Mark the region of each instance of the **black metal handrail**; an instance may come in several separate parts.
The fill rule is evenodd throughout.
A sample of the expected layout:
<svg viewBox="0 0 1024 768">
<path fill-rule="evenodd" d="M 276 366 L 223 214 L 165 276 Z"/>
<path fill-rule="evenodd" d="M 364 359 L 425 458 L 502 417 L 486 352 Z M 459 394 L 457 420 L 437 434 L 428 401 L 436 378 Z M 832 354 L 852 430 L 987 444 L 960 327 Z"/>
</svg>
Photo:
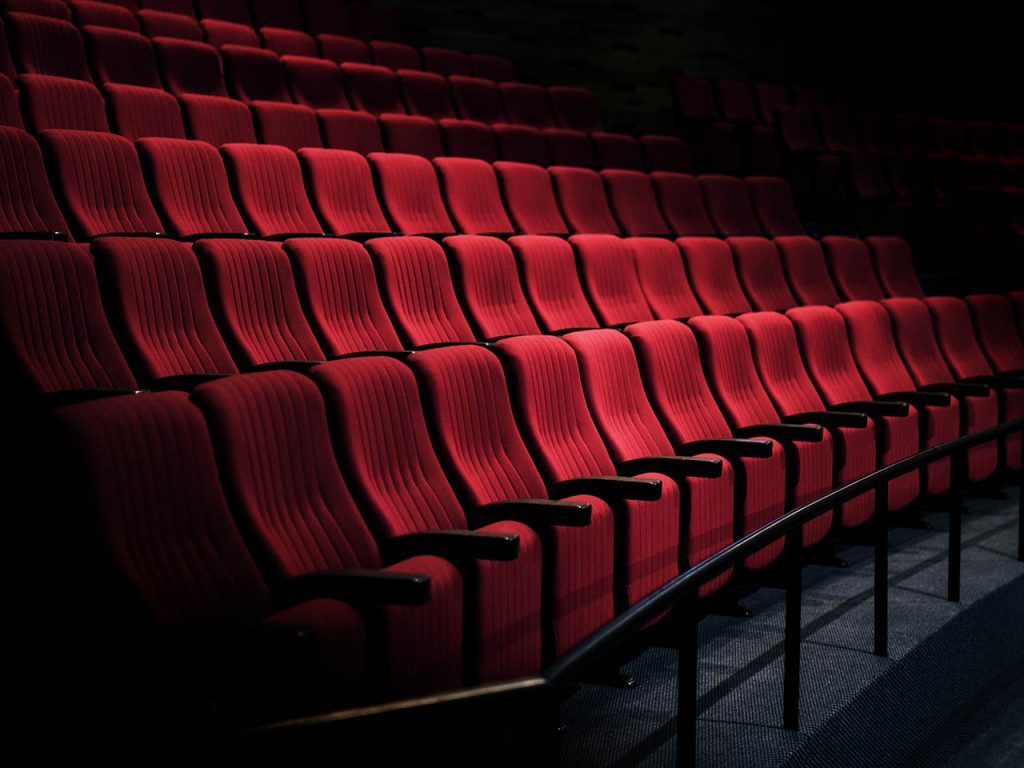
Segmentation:
<svg viewBox="0 0 1024 768">
<path fill-rule="evenodd" d="M 555 695 L 583 677 L 583 673 L 676 604 L 685 601 L 695 607 L 698 588 L 780 537 L 787 540 L 786 614 L 784 720 L 786 728 L 796 729 L 798 722 L 800 617 L 800 532 L 803 525 L 848 500 L 873 490 L 879 495 L 873 522 L 875 554 L 875 654 L 887 655 L 888 610 L 887 501 L 885 492 L 888 481 L 950 456 L 965 456 L 968 449 L 1019 432 L 1024 436 L 1024 417 L 934 446 L 897 461 L 792 510 L 739 539 L 669 581 L 621 613 L 536 675 L 513 681 L 517 690 L 546 689 Z M 454 704 L 471 712 L 475 700 L 489 701 L 503 695 L 502 686 L 483 686 L 420 698 L 393 702 L 364 710 L 347 710 L 265 726 L 250 734 L 306 733 L 310 729 L 353 726 L 363 719 L 402 714 L 415 716 L 442 707 L 447 713 Z M 696 740 L 696 708 L 697 610 L 690 610 L 680 629 L 679 698 L 677 761 L 680 765 L 695 764 Z M 950 508 L 949 600 L 959 600 L 960 552 L 960 507 Z M 1024 487 L 1022 483 L 1018 532 L 1017 559 L 1024 561 Z"/>
</svg>

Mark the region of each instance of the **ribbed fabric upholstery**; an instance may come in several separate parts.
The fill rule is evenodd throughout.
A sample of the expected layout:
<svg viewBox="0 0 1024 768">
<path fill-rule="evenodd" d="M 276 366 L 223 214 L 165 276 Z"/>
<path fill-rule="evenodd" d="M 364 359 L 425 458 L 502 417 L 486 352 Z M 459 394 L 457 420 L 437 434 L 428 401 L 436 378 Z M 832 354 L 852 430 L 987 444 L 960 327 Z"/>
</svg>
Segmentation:
<svg viewBox="0 0 1024 768">
<path fill-rule="evenodd" d="M 646 166 L 642 148 L 638 140 L 632 136 L 625 134 L 602 132 L 594 132 L 590 137 L 595 151 L 598 167 L 605 169 L 619 169 L 637 171 L 646 171 Z"/>
<path fill-rule="evenodd" d="M 6 362 L 18 375 L 17 385 L 38 393 L 83 389 L 136 389 L 136 383 L 112 334 L 102 304 L 95 271 L 86 246 L 63 243 L 25 240 L 4 242 L 0 271 L 0 333 L 4 337 Z"/>
<path fill-rule="evenodd" d="M 833 306 L 841 301 L 828 271 L 821 245 L 813 238 L 802 236 L 776 238 L 774 242 L 782 259 L 783 266 L 791 288 L 800 305 L 822 305 Z"/>
<path fill-rule="evenodd" d="M 572 246 L 561 238 L 550 236 L 517 236 L 508 239 L 516 254 L 525 293 L 543 330 L 552 333 L 573 329 L 597 328 L 598 321 L 583 291 L 576 267 Z"/>
<path fill-rule="evenodd" d="M 322 135 L 324 146 L 335 149 L 344 149 L 366 154 L 383 151 L 384 147 L 377 121 L 371 114 L 340 109 L 321 109 L 317 112 Z"/>
<path fill-rule="evenodd" d="M 268 26 L 260 28 L 260 34 L 264 47 L 272 51 L 280 57 L 288 56 L 317 58 L 319 54 L 316 42 L 313 37 L 301 31 Z"/>
<path fill-rule="evenodd" d="M 310 108 L 303 105 L 271 102 L 255 102 L 250 105 L 259 138 L 263 144 L 283 146 L 293 151 L 308 147 L 321 147 L 322 145 L 316 113 Z"/>
<path fill-rule="evenodd" d="M 692 171 L 692 164 L 687 146 L 681 138 L 675 136 L 653 135 L 643 135 L 640 139 L 647 165 L 652 172 L 666 172 L 687 174 Z"/>
<path fill-rule="evenodd" d="M 0 74 L 0 127 L 12 127 L 21 129 L 25 128 L 18 100 L 18 95 L 10 78 L 4 74 Z"/>
<path fill-rule="evenodd" d="M 219 324 L 240 366 L 246 368 L 275 362 L 323 360 L 324 356 L 302 312 L 288 258 L 279 245 L 265 242 L 223 239 L 198 241 L 195 248 L 203 268 L 209 297 Z"/>
<path fill-rule="evenodd" d="M 850 402 L 872 400 L 872 395 L 854 360 L 843 317 L 833 307 L 800 307 L 787 311 L 786 315 L 791 321 L 797 334 L 806 368 L 826 403 L 833 405 Z M 903 417 L 887 416 L 873 420 L 879 429 L 879 443 L 882 447 L 879 465 L 884 466 L 917 452 L 924 445 L 920 435 L 921 417 L 916 409 L 911 408 L 909 414 Z M 921 475 L 913 471 L 889 482 L 888 488 L 889 510 L 901 509 L 917 499 L 921 489 Z"/>
<path fill-rule="evenodd" d="M 784 179 L 777 177 L 753 176 L 747 178 L 746 182 L 752 203 L 764 233 L 771 237 L 803 235 L 805 230 L 795 207 L 791 185 Z"/>
<path fill-rule="evenodd" d="M 791 322 L 783 315 L 776 312 L 758 312 L 743 315 L 738 319 L 746 328 L 754 358 L 764 387 L 780 414 L 788 416 L 800 413 L 826 411 L 826 406 L 810 379 L 801 359 L 799 345 Z M 870 421 L 862 428 L 842 427 L 829 429 L 835 447 L 834 466 L 836 486 L 847 484 L 877 469 L 876 425 Z M 845 527 L 853 527 L 868 521 L 874 508 L 874 494 L 868 493 L 843 504 L 839 511 L 841 523 Z"/>
<path fill-rule="evenodd" d="M 158 624 L 169 629 L 210 624 L 245 626 L 254 622 L 311 626 L 316 630 L 312 668 L 296 680 L 294 660 L 268 657 L 261 675 L 288 668 L 288 684 L 338 705 L 353 704 L 366 695 L 366 631 L 360 615 L 348 605 L 330 600 L 311 600 L 273 614 L 270 590 L 262 579 L 228 510 L 215 468 L 214 454 L 203 418 L 183 393 L 161 393 L 142 397 L 105 399 L 58 410 L 56 419 L 88 477 L 86 490 L 103 547 L 120 578 L 140 599 Z"/>
<path fill-rule="evenodd" d="M 262 237 L 279 237 L 285 235 L 301 234 L 320 235 L 323 230 L 306 196 L 300 164 L 294 152 L 284 147 L 232 144 L 223 146 L 222 150 L 239 206 L 252 229 Z"/>
<path fill-rule="evenodd" d="M 68 232 L 68 227 L 58 207 L 50 187 L 39 146 L 29 134 L 19 128 L 0 126 L 0 232 L 11 235 L 62 232 Z"/>
<path fill-rule="evenodd" d="M 284 246 L 290 257 L 313 329 L 329 357 L 365 351 L 401 349 L 402 345 L 385 311 L 370 257 L 361 244 L 346 240 L 301 238 L 286 241 Z"/>
<path fill-rule="evenodd" d="M 135 147 L 128 140 L 111 134 L 82 131 L 46 131 L 40 135 L 41 142 L 51 158 L 53 173 L 62 191 L 65 211 L 69 214 L 76 236 L 88 239 L 111 233 L 153 233 L 163 231 L 163 226 L 149 199 Z"/>
<path fill-rule="evenodd" d="M 563 127 L 586 132 L 601 131 L 603 126 L 601 121 L 596 97 L 590 89 L 577 87 L 561 86 L 551 86 L 547 90 L 553 108 L 559 123 Z"/>
<path fill-rule="evenodd" d="M 821 240 L 832 277 L 837 290 L 844 300 L 865 300 L 880 301 L 885 295 L 876 277 L 868 248 L 864 241 L 850 237 L 828 236 Z"/>
<path fill-rule="evenodd" d="M 566 166 L 580 168 L 594 169 L 598 167 L 591 142 L 588 136 L 582 132 L 559 128 L 544 128 L 543 133 L 549 157 L 549 161 L 552 166 Z"/>
<path fill-rule="evenodd" d="M 225 45 L 244 46 L 255 48 L 260 48 L 260 38 L 256 31 L 250 25 L 217 19 L 203 19 L 200 23 L 205 41 L 218 49 Z"/>
<path fill-rule="evenodd" d="M 920 387 L 937 384 L 953 383 L 954 377 L 939 348 L 933 327 L 931 314 L 923 301 L 913 298 L 884 299 L 882 303 L 891 318 L 895 337 L 900 353 L 915 384 Z M 1000 421 L 998 397 L 996 392 L 990 391 L 987 396 L 968 396 L 959 398 L 961 412 L 966 421 L 965 425 L 967 434 L 994 426 Z M 968 453 L 968 480 L 979 481 L 989 478 L 996 470 L 998 465 L 998 442 L 990 442 L 971 449 Z"/>
<path fill-rule="evenodd" d="M 497 88 L 492 80 L 476 77 L 454 75 L 448 78 L 454 101 L 462 118 L 478 121 L 487 124 L 501 123 L 506 120 Z"/>
<path fill-rule="evenodd" d="M 371 172 L 366 159 L 357 153 L 341 150 L 304 149 L 299 151 L 298 155 L 304 170 L 312 203 L 328 230 L 335 235 L 370 234 L 385 234 L 391 231 L 377 200 Z"/>
<path fill-rule="evenodd" d="M 358 490 L 362 508 L 380 538 L 386 539 L 408 533 L 441 529 L 466 529 L 467 520 L 432 448 L 413 372 L 401 362 L 387 357 L 342 359 L 317 368 L 313 373 L 328 402 L 337 425 L 335 435 L 353 486 Z M 515 533 L 519 538 L 519 557 L 507 562 L 475 560 L 465 568 L 473 587 L 468 593 L 467 615 L 476 619 L 465 628 L 476 635 L 471 640 L 477 662 L 469 681 L 489 682 L 537 672 L 540 665 L 541 557 L 539 538 L 532 530 L 518 523 L 499 522 L 476 529 L 482 532 Z"/>
<path fill-rule="evenodd" d="M 868 386 L 876 396 L 899 391 L 915 391 L 917 388 L 897 350 L 891 322 L 886 310 L 876 301 L 857 301 L 838 304 L 836 309 L 845 320 L 853 354 Z M 927 447 L 956 438 L 960 435 L 960 408 L 956 400 L 952 398 L 948 406 L 913 406 L 919 411 L 922 428 L 922 444 Z M 927 493 L 934 495 L 949 491 L 951 480 L 951 461 L 946 459 L 927 465 L 924 470 Z"/>
<path fill-rule="evenodd" d="M 513 232 L 513 226 L 505 210 L 494 171 L 490 164 L 477 158 L 436 158 L 434 163 L 440 179 L 448 209 L 460 232 L 470 235 L 491 234 L 507 235 Z"/>
<path fill-rule="evenodd" d="M 195 18 L 195 9 L 191 0 L 139 0 L 138 4 L 141 9 L 152 9 L 160 12 L 175 13 L 184 15 L 190 18 Z"/>
<path fill-rule="evenodd" d="M 368 45 L 363 41 L 349 36 L 326 33 L 316 35 L 322 57 L 326 59 L 340 64 L 346 62 L 369 64 L 371 59 Z"/>
<path fill-rule="evenodd" d="M 153 88 L 115 84 L 107 84 L 103 88 L 114 132 L 131 140 L 136 140 L 147 137 L 185 138 L 185 129 L 179 105 L 176 99 L 167 92 Z"/>
<path fill-rule="evenodd" d="M 84 33 L 94 71 L 99 83 L 117 83 L 162 89 L 153 46 L 147 38 L 135 32 L 103 27 L 89 27 Z"/>
<path fill-rule="evenodd" d="M 485 78 L 498 83 L 517 80 L 516 65 L 508 58 L 494 55 L 473 53 L 467 57 L 471 74 L 476 77 Z"/>
<path fill-rule="evenodd" d="M 76 27 L 67 20 L 25 13 L 6 13 L 5 24 L 20 73 L 58 76 L 92 82 L 81 35 Z"/>
<path fill-rule="evenodd" d="M 396 75 L 388 68 L 374 65 L 351 62 L 342 62 L 341 67 L 347 87 L 349 100 L 353 108 L 376 115 L 387 113 L 405 113 L 401 99 Z"/>
<path fill-rule="evenodd" d="M 412 70 L 400 70 L 397 74 L 409 114 L 423 116 L 436 120 L 456 117 L 455 109 L 449 92 L 447 80 L 439 74 Z"/>
<path fill-rule="evenodd" d="M 426 410 L 440 457 L 449 469 L 457 492 L 469 509 L 503 500 L 548 498 L 546 487 L 517 429 L 502 368 L 494 353 L 478 347 L 462 346 L 429 350 L 416 354 L 411 363 L 425 395 Z M 547 558 L 550 602 L 548 609 L 551 616 L 554 654 L 562 654 L 613 616 L 614 523 L 609 505 L 593 496 L 574 496 L 567 500 L 591 504 L 591 523 L 584 528 L 549 526 L 541 528 Z"/>
<path fill-rule="evenodd" d="M 698 180 L 710 218 L 720 236 L 759 236 L 763 234 L 761 227 L 754 213 L 747 187 L 742 180 L 734 177 L 715 175 L 702 175 Z"/>
<path fill-rule="evenodd" d="M 702 314 L 702 310 L 690 286 L 679 248 L 674 242 L 655 238 L 642 238 L 635 237 L 624 240 L 634 257 L 636 273 L 642 290 L 653 315 L 659 319 L 682 319 Z"/>
<path fill-rule="evenodd" d="M 89 26 L 96 28 L 111 28 L 138 33 L 139 25 L 134 10 L 108 2 L 94 2 L 90 0 L 69 0 L 69 5 L 72 9 L 75 23 L 80 29 Z"/>
<path fill-rule="evenodd" d="M 751 304 L 756 310 L 773 310 L 782 311 L 797 306 L 797 301 L 787 283 L 778 251 L 772 241 L 761 237 L 729 237 L 727 241 L 732 251 L 736 268 L 740 281 Z"/>
<path fill-rule="evenodd" d="M 671 231 L 675 234 L 689 237 L 712 236 L 716 234 L 705 207 L 699 184 L 694 177 L 683 173 L 656 171 L 649 175 L 657 193 L 663 215 Z"/>
<path fill-rule="evenodd" d="M 138 141 L 138 149 L 149 176 L 154 199 L 170 233 L 179 238 L 192 238 L 203 235 L 220 234 L 245 234 L 246 227 L 232 197 L 224 164 L 217 150 L 206 142 L 174 139 L 149 138 Z"/>
<path fill-rule="evenodd" d="M 367 249 L 374 258 L 382 284 L 382 290 L 398 328 L 411 347 L 444 342 L 467 342 L 475 340 L 472 330 L 459 307 L 444 251 L 438 243 L 424 237 L 377 238 L 366 243 Z"/>
<path fill-rule="evenodd" d="M 980 347 L 974 332 L 969 308 L 964 300 L 951 297 L 929 297 L 924 301 L 930 311 L 935 332 L 944 357 L 953 375 L 959 379 L 981 376 L 991 376 L 994 372 Z M 1024 390 L 1007 388 L 1000 405 L 1000 415 L 1003 420 L 1010 420 L 1024 416 Z M 1021 439 L 1017 434 L 1004 439 L 1006 466 L 1011 469 L 1019 469 L 1021 461 Z"/>
<path fill-rule="evenodd" d="M 213 46 L 194 41 L 160 37 L 153 41 L 164 82 L 171 93 L 177 96 L 185 94 L 195 94 L 211 96 L 228 96 L 224 81 L 224 76 L 220 55 Z"/>
<path fill-rule="evenodd" d="M 529 164 L 537 166 L 546 166 L 551 162 L 544 133 L 538 129 L 529 126 L 508 124 L 493 124 L 492 129 L 500 157 L 504 161 Z"/>
<path fill-rule="evenodd" d="M 429 234 L 454 234 L 455 230 L 443 204 L 435 170 L 427 159 L 412 155 L 398 154 L 372 153 L 369 157 L 379 183 L 380 197 L 396 230 L 406 235 Z"/>
<path fill-rule="evenodd" d="M 564 338 L 576 351 L 586 398 L 595 422 L 606 442 L 611 457 L 617 462 L 654 456 L 670 456 L 675 453 L 671 442 L 659 422 L 645 394 L 635 354 L 627 336 L 612 330 L 591 330 L 568 334 Z M 726 464 L 722 477 L 711 480 L 694 478 L 676 482 L 681 492 L 682 514 L 688 513 L 689 529 L 683 533 L 680 568 L 692 566 L 733 541 L 733 478 L 731 468 Z M 701 587 L 699 595 L 704 596 L 716 591 L 729 577 L 731 569 Z"/>
<path fill-rule="evenodd" d="M 203 31 L 195 19 L 181 14 L 145 9 L 138 11 L 138 17 L 143 34 L 152 39 L 158 37 L 166 37 L 201 42 L 203 38 Z"/>
<path fill-rule="evenodd" d="M 696 340 L 688 326 L 669 320 L 633 324 L 625 330 L 634 347 L 649 401 L 674 447 L 695 440 L 731 437 L 731 431 L 712 394 L 702 371 Z M 757 528 L 785 512 L 785 455 L 781 445 L 773 441 L 772 456 L 764 458 L 741 459 L 730 465 L 734 479 L 733 492 L 735 510 L 733 534 L 738 537 Z M 783 550 L 782 542 L 775 542 L 747 558 L 743 564 L 750 569 L 761 568 L 773 561 Z"/>
<path fill-rule="evenodd" d="M 453 75 L 468 75 L 469 71 L 466 54 L 461 51 L 445 48 L 426 46 L 420 50 L 426 70 L 447 77 Z"/>
<path fill-rule="evenodd" d="M 383 114 L 378 119 L 388 152 L 414 154 L 429 160 L 444 154 L 440 130 L 436 122 L 427 117 L 399 114 Z"/>
<path fill-rule="evenodd" d="M 570 239 L 576 254 L 581 281 L 602 325 L 611 326 L 654 319 L 636 274 L 634 255 L 625 241 L 613 235 L 574 235 Z"/>
<path fill-rule="evenodd" d="M 384 40 L 372 40 L 369 44 L 372 59 L 375 64 L 395 70 L 404 69 L 417 70 L 421 68 L 421 63 L 419 53 L 416 48 L 403 43 Z"/>
<path fill-rule="evenodd" d="M 545 479 L 552 482 L 580 477 L 615 474 L 615 467 L 587 407 L 575 352 L 564 340 L 550 336 L 523 336 L 498 341 L 499 352 L 504 362 L 522 434 Z M 662 494 L 660 500 L 644 502 L 630 501 L 616 505 L 616 578 L 619 603 L 633 604 L 679 572 L 679 488 L 670 478 L 648 473 L 640 477 L 662 480 Z"/>
<path fill-rule="evenodd" d="M 71 21 L 72 17 L 71 9 L 64 0 L 5 0 L 3 10 L 7 13 L 23 13 L 35 16 Z"/>
<path fill-rule="evenodd" d="M 245 46 L 223 45 L 220 49 L 226 75 L 231 85 L 231 92 L 234 97 L 248 103 L 256 101 L 290 101 L 284 70 L 277 55 L 273 51 Z"/>
<path fill-rule="evenodd" d="M 732 318 L 716 316 L 692 318 L 689 323 L 697 339 L 709 384 L 715 393 L 724 413 L 734 429 L 761 424 L 779 423 L 780 416 L 761 383 L 743 324 Z M 787 507 L 799 506 L 821 496 L 834 486 L 833 465 L 833 441 L 829 433 L 823 432 L 823 441 L 816 443 L 798 442 L 785 445 L 788 481 Z M 829 512 L 803 526 L 803 546 L 811 546 L 821 541 L 831 528 L 833 512 Z"/>
<path fill-rule="evenodd" d="M 347 4 L 336 0 L 302 0 L 302 6 L 307 29 L 314 33 L 325 33 L 352 34 L 353 27 Z"/>
<path fill-rule="evenodd" d="M 778 107 L 791 105 L 791 100 L 788 88 L 784 85 L 767 83 L 755 83 L 753 87 L 760 115 L 764 122 L 771 123 L 775 122 Z"/>
<path fill-rule="evenodd" d="M 50 129 L 63 129 L 105 132 L 109 130 L 102 94 L 91 83 L 67 78 L 42 75 L 22 75 L 19 80 L 22 96 L 24 113 L 33 130 L 37 132 Z"/>
<path fill-rule="evenodd" d="M 202 278 L 196 257 L 186 245 L 164 239 L 140 238 L 100 238 L 93 246 L 98 272 L 109 289 L 108 311 L 127 355 L 144 381 L 194 373 L 236 373 L 237 369 L 215 324 L 206 297 Z"/>
<path fill-rule="evenodd" d="M 509 335 L 536 334 L 541 332 L 522 290 L 514 256 L 509 245 L 498 238 L 466 235 L 445 238 L 444 245 L 450 254 L 452 266 L 457 275 L 463 304 L 481 339 L 493 339 Z"/>
<path fill-rule="evenodd" d="M 223 379 L 197 388 L 192 397 L 206 415 L 223 460 L 226 487 L 248 529 L 254 534 L 275 578 L 284 579 L 310 573 L 357 568 L 381 569 L 379 551 L 340 473 L 331 444 L 326 409 L 315 383 L 295 372 L 279 371 Z M 413 608 L 384 608 L 387 655 L 385 688 L 392 694 L 441 690 L 459 686 L 461 679 L 462 579 L 453 565 L 435 557 L 417 557 L 389 566 L 388 571 L 425 573 L 431 577 L 429 603 Z"/>
<path fill-rule="evenodd" d="M 558 127 L 557 122 L 549 104 L 546 90 L 538 85 L 514 82 L 503 82 L 498 87 L 505 108 L 505 112 L 512 123 L 528 125 L 540 129 Z"/>
<path fill-rule="evenodd" d="M 474 121 L 442 118 L 439 122 L 449 156 L 478 158 L 492 163 L 498 159 L 498 153 L 494 133 L 488 125 Z"/>
<path fill-rule="evenodd" d="M 925 295 L 918 280 L 909 247 L 902 238 L 874 236 L 864 239 L 870 249 L 876 274 L 886 295 L 890 297 L 911 297 L 923 299 Z"/>
<path fill-rule="evenodd" d="M 1015 320 L 1013 314 L 1013 306 L 1007 297 L 994 294 L 969 295 L 966 299 L 974 322 L 974 328 L 981 347 L 994 369 L 1001 372 L 1024 370 L 1024 341 L 1020 335 L 1015 333 Z"/>
<path fill-rule="evenodd" d="M 246 105 L 235 100 L 223 97 L 199 95 L 184 95 L 179 98 L 190 138 L 205 141 L 218 147 L 228 143 L 256 143 L 256 135 L 251 113 Z"/>
<path fill-rule="evenodd" d="M 713 314 L 738 314 L 751 311 L 752 307 L 741 287 L 730 247 L 726 242 L 713 238 L 699 237 L 684 237 L 676 241 L 682 253 L 691 287 L 706 312 Z"/>
<path fill-rule="evenodd" d="M 533 235 L 566 235 L 569 231 L 556 202 L 550 175 L 542 169 L 525 164 L 501 161 L 493 164 L 502 186 L 506 206 L 517 231 Z"/>
<path fill-rule="evenodd" d="M 326 60 L 301 56 L 284 55 L 280 60 L 285 70 L 292 99 L 297 103 L 314 109 L 327 108 L 342 108 L 348 105 L 344 90 L 340 69 L 333 63 Z"/>
<path fill-rule="evenodd" d="M 608 200 L 625 235 L 637 236 L 670 235 L 669 227 L 661 215 L 650 179 L 646 174 L 629 170 L 603 170 L 601 174 L 606 188 Z"/>
<path fill-rule="evenodd" d="M 620 230 L 610 210 L 601 177 L 594 171 L 582 168 L 552 167 L 549 171 L 556 189 L 561 209 L 571 230 L 576 233 L 619 234 Z"/>
</svg>

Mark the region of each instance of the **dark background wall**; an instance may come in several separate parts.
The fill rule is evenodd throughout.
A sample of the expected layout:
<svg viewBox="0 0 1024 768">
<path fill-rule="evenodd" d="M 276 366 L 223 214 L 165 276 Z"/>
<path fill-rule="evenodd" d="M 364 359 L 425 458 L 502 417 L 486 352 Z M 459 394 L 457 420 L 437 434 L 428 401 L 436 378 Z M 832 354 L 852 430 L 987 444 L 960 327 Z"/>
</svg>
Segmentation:
<svg viewBox="0 0 1024 768">
<path fill-rule="evenodd" d="M 673 129 L 668 81 L 673 73 L 715 74 L 820 86 L 870 106 L 962 117 L 1023 118 L 1020 79 L 1022 72 L 1018 26 L 1010 17 L 1010 4 L 984 0 L 955 6 L 958 12 L 942 10 L 943 5 L 875 0 L 856 2 L 776 2 L 693 0 L 634 0 L 509 0 L 489 5 L 460 0 L 392 0 L 410 41 L 508 55 L 518 63 L 524 81 L 586 85 L 597 91 L 609 126 L 649 132 Z"/>
</svg>

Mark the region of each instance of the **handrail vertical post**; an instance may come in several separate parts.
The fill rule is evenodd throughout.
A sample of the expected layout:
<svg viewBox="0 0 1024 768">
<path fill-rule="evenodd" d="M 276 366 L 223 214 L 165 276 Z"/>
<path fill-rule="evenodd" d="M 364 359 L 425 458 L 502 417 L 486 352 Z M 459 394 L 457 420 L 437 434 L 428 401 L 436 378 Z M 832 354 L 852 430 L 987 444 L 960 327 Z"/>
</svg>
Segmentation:
<svg viewBox="0 0 1024 768">
<path fill-rule="evenodd" d="M 888 536 L 888 523 L 887 519 L 889 506 L 888 491 L 889 483 L 885 483 L 875 492 L 875 518 L 873 522 L 874 548 L 874 655 L 884 657 L 888 655 L 888 559 L 889 555 Z"/>
<path fill-rule="evenodd" d="M 953 487 L 950 494 L 949 519 L 947 600 L 951 602 L 959 602 L 961 587 L 961 566 L 962 522 L 963 512 L 962 495 L 967 486 L 968 470 L 968 455 L 966 450 L 954 452 L 952 457 L 953 471 Z"/>
<path fill-rule="evenodd" d="M 677 728 L 676 765 L 680 768 L 692 768 L 697 765 L 697 726 L 698 714 L 697 710 L 698 688 L 698 621 L 697 600 L 695 596 L 684 599 L 677 605 L 676 613 L 679 619 L 678 669 L 677 692 Z"/>
<path fill-rule="evenodd" d="M 784 558 L 785 580 L 784 680 L 783 703 L 783 724 L 785 729 L 793 731 L 799 730 L 800 661 L 802 577 L 801 568 L 802 542 L 802 526 L 787 533 Z"/>
</svg>

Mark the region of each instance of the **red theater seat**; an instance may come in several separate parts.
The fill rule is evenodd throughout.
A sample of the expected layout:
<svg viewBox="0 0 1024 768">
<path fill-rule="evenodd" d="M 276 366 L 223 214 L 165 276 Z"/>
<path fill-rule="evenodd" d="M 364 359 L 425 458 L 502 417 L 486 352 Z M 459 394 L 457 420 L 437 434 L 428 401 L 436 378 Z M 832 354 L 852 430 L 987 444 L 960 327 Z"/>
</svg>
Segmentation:
<svg viewBox="0 0 1024 768">
<path fill-rule="evenodd" d="M 569 239 L 576 253 L 581 281 L 602 326 L 614 326 L 654 319 L 637 276 L 634 255 L 626 241 L 613 235 L 574 235 Z"/>
<path fill-rule="evenodd" d="M 517 236 L 509 239 L 509 244 L 513 247 L 520 269 L 524 290 L 543 330 L 549 333 L 557 333 L 572 330 L 598 327 L 598 321 L 584 293 L 577 271 L 572 246 L 562 238 L 550 236 Z"/>
<path fill-rule="evenodd" d="M 619 224 L 626 235 L 635 236 L 667 236 L 671 234 L 668 225 L 659 210 L 654 188 L 648 175 L 633 170 L 605 170 L 600 173 L 607 192 L 607 196 Z"/>
<path fill-rule="evenodd" d="M 572 232 L 580 234 L 621 234 L 618 225 L 610 210 L 601 177 L 594 171 L 582 168 L 552 167 L 549 171 L 555 187 L 562 212 Z"/>
<path fill-rule="evenodd" d="M 17 12 L 6 14 L 4 22 L 7 30 L 18 71 L 23 74 L 47 75 L 81 80 L 91 83 L 92 79 L 87 62 L 82 36 L 70 20 Z"/>
<path fill-rule="evenodd" d="M 822 239 L 828 265 L 836 287 L 843 298 L 847 300 L 864 300 L 879 301 L 885 296 L 876 276 L 867 245 L 864 241 L 849 237 L 828 236 Z"/>
<path fill-rule="evenodd" d="M 699 184 L 694 177 L 681 173 L 657 171 L 651 173 L 650 177 L 656 191 L 663 215 L 671 231 L 678 235 L 691 237 L 714 236 L 716 233 L 706 210 Z"/>
<path fill-rule="evenodd" d="M 787 284 L 778 250 L 771 240 L 758 237 L 732 237 L 727 239 L 733 254 L 738 275 L 748 298 L 755 309 L 760 310 L 784 311 L 797 306 L 798 302 Z"/>
<path fill-rule="evenodd" d="M 653 314 L 657 319 L 686 319 L 703 313 L 697 299 L 694 295 L 686 273 L 679 247 L 671 241 L 651 238 L 639 238 L 633 237 L 625 241 L 634 256 L 638 280 Z"/>
<path fill-rule="evenodd" d="M 801 305 L 822 305 L 833 306 L 841 301 L 829 272 L 821 246 L 818 241 L 806 236 L 776 237 L 775 244 L 782 259 L 783 267 L 794 295 Z"/>
<path fill-rule="evenodd" d="M 265 238 L 282 239 L 293 236 L 311 235 L 318 236 L 324 232 L 306 196 L 300 164 L 295 153 L 285 147 L 235 144 L 223 146 L 222 151 L 238 204 L 252 231 Z"/>
<path fill-rule="evenodd" d="M 752 311 L 750 303 L 740 284 L 731 249 L 726 241 L 704 237 L 686 237 L 676 240 L 682 253 L 692 289 L 707 313 L 718 315 L 734 315 Z"/>
<path fill-rule="evenodd" d="M 371 171 L 367 160 L 358 153 L 341 150 L 304 149 L 299 151 L 298 155 L 304 171 L 310 199 L 320 218 L 332 234 L 361 239 L 371 236 L 390 234 L 390 228 L 377 200 Z"/>
<path fill-rule="evenodd" d="M 373 153 L 368 157 L 378 180 L 381 200 L 398 232 L 408 235 L 446 235 L 455 233 L 454 227 L 444 207 L 434 167 L 427 159 L 413 155 L 399 154 Z"/>
<path fill-rule="evenodd" d="M 48 130 L 98 131 L 105 132 L 109 130 L 103 97 L 96 87 L 86 81 L 43 75 L 23 75 L 19 78 L 24 114 L 33 130 L 37 132 Z"/>
<path fill-rule="evenodd" d="M 449 210 L 459 231 L 468 235 L 510 235 L 514 231 L 503 204 L 496 176 L 491 165 L 481 160 L 466 158 L 438 158 L 434 161 Z"/>
<path fill-rule="evenodd" d="M 39 146 L 29 134 L 17 127 L 0 127 L 0 232 L 5 238 L 38 237 L 65 239 L 69 228 L 58 206 L 49 183 Z"/>
</svg>

